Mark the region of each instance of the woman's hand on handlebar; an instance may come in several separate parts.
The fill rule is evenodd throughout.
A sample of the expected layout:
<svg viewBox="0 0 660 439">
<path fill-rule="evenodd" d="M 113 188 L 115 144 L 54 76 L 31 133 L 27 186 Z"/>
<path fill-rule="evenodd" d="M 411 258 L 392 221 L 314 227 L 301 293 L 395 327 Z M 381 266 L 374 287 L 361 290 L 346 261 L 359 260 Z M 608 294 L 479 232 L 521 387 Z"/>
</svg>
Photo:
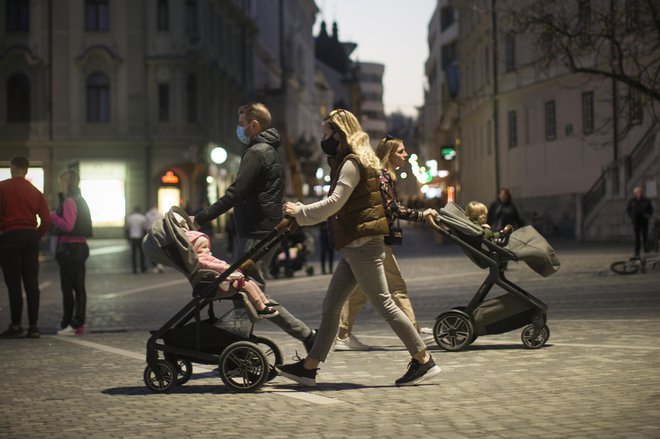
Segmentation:
<svg viewBox="0 0 660 439">
<path fill-rule="evenodd" d="M 438 216 L 438 212 L 435 209 L 431 208 L 426 208 L 428 209 L 424 210 L 422 216 L 425 218 L 430 215 L 434 216 L 432 217 L 436 217 Z"/>
<path fill-rule="evenodd" d="M 283 213 L 288 216 L 295 217 L 298 212 L 300 212 L 301 208 L 303 204 L 299 202 L 287 202 L 283 204 Z"/>
</svg>

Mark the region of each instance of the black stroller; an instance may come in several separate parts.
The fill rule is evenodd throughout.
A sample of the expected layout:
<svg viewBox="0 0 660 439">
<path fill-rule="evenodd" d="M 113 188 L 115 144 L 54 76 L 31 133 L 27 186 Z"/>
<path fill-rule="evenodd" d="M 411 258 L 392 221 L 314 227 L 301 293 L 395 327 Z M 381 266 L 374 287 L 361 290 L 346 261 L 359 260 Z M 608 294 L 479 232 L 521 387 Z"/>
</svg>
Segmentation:
<svg viewBox="0 0 660 439">
<path fill-rule="evenodd" d="M 278 375 L 274 365 L 283 363 L 281 351 L 273 341 L 253 334 L 254 323 L 259 317 L 245 294 L 233 288 L 227 278 L 240 267 L 244 268 L 260 258 L 298 227 L 294 220 L 285 219 L 254 248 L 250 250 L 220 275 L 216 271 L 199 268 L 197 257 L 184 232 L 192 229 L 193 225 L 183 209 L 173 206 L 162 220 L 156 220 L 142 242 L 143 251 L 156 262 L 174 267 L 185 274 L 193 287 L 193 299 L 159 329 L 153 332 L 147 343 L 146 356 L 147 365 L 144 372 L 144 382 L 152 391 L 167 392 L 177 385 L 182 385 L 192 377 L 192 362 L 217 365 L 223 383 L 235 391 L 244 392 L 254 391 Z M 228 311 L 220 318 L 216 318 L 213 307 L 214 303 L 221 307 L 230 304 Z M 208 307 L 208 318 L 202 319 L 201 311 Z"/>
<path fill-rule="evenodd" d="M 448 351 L 460 351 L 475 341 L 478 336 L 503 333 L 522 328 L 521 339 L 525 347 L 535 349 L 542 347 L 547 341 L 550 335 L 546 316 L 547 306 L 540 300 L 507 279 L 504 274 L 504 267 L 508 261 L 524 261 L 534 270 L 546 277 L 556 272 L 559 267 L 559 262 L 554 252 L 542 236 L 531 226 L 522 227 L 498 242 L 493 242 L 483 237 L 483 229 L 470 221 L 459 206 L 450 202 L 441 210 L 438 217 L 427 217 L 428 222 L 433 229 L 460 246 L 471 260 L 481 268 L 489 270 L 489 274 L 467 306 L 456 307 L 439 315 L 436 319 L 433 329 L 434 339 L 440 347 Z M 501 287 L 507 293 L 488 300 L 484 300 L 494 285 Z"/>
</svg>

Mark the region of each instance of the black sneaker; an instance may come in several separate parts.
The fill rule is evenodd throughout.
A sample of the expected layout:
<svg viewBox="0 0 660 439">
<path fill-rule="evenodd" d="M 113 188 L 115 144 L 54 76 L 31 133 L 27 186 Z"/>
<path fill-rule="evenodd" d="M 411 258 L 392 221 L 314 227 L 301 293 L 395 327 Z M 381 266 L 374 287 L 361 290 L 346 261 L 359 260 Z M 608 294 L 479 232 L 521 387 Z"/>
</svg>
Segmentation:
<svg viewBox="0 0 660 439">
<path fill-rule="evenodd" d="M 409 363 L 407 372 L 402 377 L 395 381 L 396 386 L 414 385 L 418 384 L 435 376 L 441 372 L 441 368 L 437 366 L 431 356 L 426 364 L 420 364 L 417 360 L 413 359 Z"/>
<path fill-rule="evenodd" d="M 304 346 L 308 354 L 311 350 L 314 344 L 317 333 L 317 331 L 316 330 L 312 330 L 310 335 L 304 340 Z"/>
<path fill-rule="evenodd" d="M 0 338 L 24 338 L 26 333 L 24 329 L 20 326 L 15 326 L 10 324 L 9 328 L 5 331 L 0 334 Z"/>
<path fill-rule="evenodd" d="M 318 369 L 307 369 L 303 367 L 304 359 L 303 359 L 295 363 L 286 365 L 276 365 L 276 368 L 279 369 L 280 375 L 292 380 L 302 385 L 311 387 L 316 386 L 316 380 L 315 380 Z"/>
<path fill-rule="evenodd" d="M 35 339 L 40 338 L 40 332 L 36 326 L 30 326 L 28 329 L 26 337 L 27 338 Z"/>
</svg>

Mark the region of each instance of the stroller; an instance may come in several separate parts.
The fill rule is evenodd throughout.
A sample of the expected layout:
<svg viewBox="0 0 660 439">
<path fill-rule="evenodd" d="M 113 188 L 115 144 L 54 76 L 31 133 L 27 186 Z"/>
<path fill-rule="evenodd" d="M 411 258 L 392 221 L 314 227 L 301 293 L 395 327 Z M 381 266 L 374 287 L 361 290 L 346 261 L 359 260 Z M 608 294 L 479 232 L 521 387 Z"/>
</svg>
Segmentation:
<svg viewBox="0 0 660 439">
<path fill-rule="evenodd" d="M 283 270 L 285 277 L 289 278 L 294 276 L 295 271 L 304 269 L 308 276 L 314 275 L 314 267 L 307 264 L 307 258 L 315 252 L 315 244 L 313 236 L 299 228 L 286 239 L 282 242 L 280 250 L 276 254 L 271 263 L 270 269 L 270 273 L 274 278 L 278 278 Z"/>
<path fill-rule="evenodd" d="M 546 316 L 547 306 L 535 297 L 507 279 L 504 274 L 504 269 L 508 261 L 525 261 L 533 270 L 546 277 L 557 271 L 559 267 L 559 262 L 553 250 L 542 236 L 532 226 L 525 226 L 504 237 L 501 241 L 493 242 L 483 237 L 483 229 L 470 221 L 459 206 L 451 202 L 441 209 L 438 217 L 428 217 L 428 222 L 433 229 L 461 247 L 470 259 L 480 268 L 490 270 L 488 275 L 467 306 L 456 307 L 437 316 L 433 329 L 433 335 L 436 342 L 440 347 L 448 351 L 460 351 L 475 341 L 478 336 L 503 333 L 522 328 L 521 340 L 525 347 L 535 349 L 542 347 L 547 341 L 550 335 Z M 507 292 L 500 296 L 487 300 L 486 297 L 495 284 Z"/>
<path fill-rule="evenodd" d="M 252 249 L 245 254 L 220 275 L 216 271 L 199 268 L 197 257 L 184 232 L 192 229 L 193 225 L 183 209 L 173 206 L 162 219 L 154 221 L 142 244 L 144 252 L 156 262 L 173 267 L 185 274 L 193 288 L 193 299 L 157 331 L 153 331 L 147 343 L 146 356 L 147 365 L 143 376 L 145 384 L 154 392 L 167 392 L 177 385 L 184 385 L 192 376 L 192 362 L 218 365 L 220 377 L 226 386 L 237 392 L 254 391 L 278 375 L 274 365 L 283 363 L 281 351 L 273 341 L 253 334 L 254 323 L 258 318 L 257 313 L 244 292 L 236 290 L 227 279 L 238 267 L 246 268 L 276 246 L 299 226 L 293 220 L 285 219 Z M 213 303 L 220 305 L 230 303 L 228 311 L 219 319 L 215 317 Z M 202 319 L 201 311 L 208 306 L 208 318 Z"/>
</svg>

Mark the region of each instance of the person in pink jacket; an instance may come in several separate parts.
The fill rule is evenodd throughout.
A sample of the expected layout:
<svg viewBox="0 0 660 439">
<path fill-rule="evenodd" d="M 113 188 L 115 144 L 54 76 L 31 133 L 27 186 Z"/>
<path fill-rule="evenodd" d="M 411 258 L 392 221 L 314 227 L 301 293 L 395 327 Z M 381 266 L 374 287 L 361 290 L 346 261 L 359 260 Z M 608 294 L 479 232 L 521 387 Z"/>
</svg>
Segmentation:
<svg viewBox="0 0 660 439">
<path fill-rule="evenodd" d="M 268 318 L 273 317 L 279 314 L 272 306 L 262 291 L 256 283 L 244 277 L 240 270 L 236 270 L 235 272 L 228 276 L 227 280 L 231 282 L 235 288 L 245 292 L 256 310 L 258 315 L 263 318 Z M 187 231 L 183 233 L 191 243 L 198 258 L 200 268 L 210 269 L 222 273 L 227 270 L 230 266 L 227 262 L 217 258 L 211 254 L 209 237 L 205 234 L 197 231 Z"/>
</svg>

